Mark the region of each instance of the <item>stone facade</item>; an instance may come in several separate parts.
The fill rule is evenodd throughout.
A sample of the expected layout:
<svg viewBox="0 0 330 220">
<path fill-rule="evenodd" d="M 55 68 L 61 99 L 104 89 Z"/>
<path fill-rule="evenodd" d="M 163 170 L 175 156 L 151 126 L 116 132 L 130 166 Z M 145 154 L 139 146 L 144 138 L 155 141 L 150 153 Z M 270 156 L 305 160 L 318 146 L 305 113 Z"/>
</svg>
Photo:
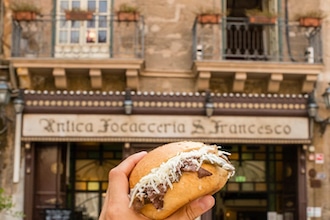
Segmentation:
<svg viewBox="0 0 330 220">
<path fill-rule="evenodd" d="M 80 72 L 78 78 L 75 71 L 80 68 L 72 67 L 63 74 L 53 70 L 57 65 L 62 68 L 65 61 L 51 62 L 45 59 L 31 68 L 32 62 L 28 61 L 15 67 L 18 80 L 19 87 L 34 90 L 50 90 L 54 91 L 58 89 L 81 90 L 124 91 L 126 87 L 132 87 L 139 91 L 176 92 L 192 92 L 210 90 L 216 93 L 229 93 L 233 92 L 257 94 L 271 93 L 280 94 L 296 94 L 309 93 L 315 88 L 316 95 L 319 106 L 319 115 L 326 119 L 330 114 L 320 99 L 330 80 L 330 33 L 330 17 L 324 17 L 322 24 L 323 65 L 314 69 L 313 64 L 307 65 L 283 67 L 281 63 L 272 67 L 265 66 L 262 61 L 258 61 L 258 65 L 245 66 L 236 72 L 232 70 L 240 65 L 234 62 L 233 67 L 226 69 L 211 62 L 212 70 L 202 69 L 198 64 L 194 64 L 193 53 L 193 39 L 192 30 L 196 13 L 203 7 L 215 7 L 221 9 L 221 1 L 175 0 L 160 1 L 150 0 L 137 0 L 132 2 L 137 5 L 144 17 L 144 29 L 145 45 L 142 64 L 128 71 L 126 67 L 114 69 L 92 71 L 86 67 Z M 306 154 L 306 169 L 299 172 L 306 172 L 307 184 L 307 207 L 322 207 L 322 217 L 310 219 L 330 219 L 330 197 L 324 195 L 329 195 L 330 191 L 330 130 L 329 126 L 323 135 L 319 134 L 320 124 L 314 124 L 311 145 L 305 146 Z M 23 195 L 21 194 L 24 182 L 20 181 L 17 185 L 12 183 L 14 134 L 15 128 L 14 124 L 15 116 L 12 105 L 7 105 L 6 110 L 9 123 L 6 140 L 2 140 L 0 144 L 0 186 L 13 196 L 18 210 L 22 210 Z M 6 9 L 3 15 L 2 58 L 10 61 L 11 57 L 12 23 L 10 7 L 11 0 L 2 0 Z M 298 12 L 321 8 L 328 15 L 330 11 L 330 0 L 307 1 L 295 0 L 288 1 L 289 19 L 291 23 Z M 205 36 L 213 37 L 210 41 L 221 41 L 222 37 L 215 26 L 207 26 L 200 27 L 205 32 Z M 322 186 L 318 187 L 311 186 L 310 170 L 316 170 Z M 43 13 L 49 14 L 53 11 L 52 0 L 36 2 L 42 5 Z M 122 43 L 121 51 L 131 47 L 131 40 L 123 30 L 121 37 Z M 324 163 L 318 164 L 313 157 L 314 153 L 324 154 Z M 212 61 L 219 59 L 222 48 L 218 47 L 213 53 Z M 130 28 L 129 24 L 122 23 L 115 28 Z M 283 13 L 286 1 L 278 1 Z M 52 63 L 45 72 L 42 66 L 45 63 Z M 128 59 L 127 63 L 121 66 L 128 65 L 131 58 L 123 56 L 117 59 Z M 116 9 L 122 1 L 115 1 L 114 6 Z M 65 64 L 69 67 L 76 65 L 69 61 Z M 94 72 L 99 78 L 92 80 Z M 277 73 L 278 68 L 283 68 L 282 73 Z M 286 40 L 282 40 L 282 44 L 287 44 Z M 289 37 L 295 34 L 291 31 Z M 65 81 L 60 81 L 64 75 Z M 296 72 L 291 69 L 298 68 Z M 259 73 L 257 69 L 262 69 Z M 250 63 L 254 61 L 246 61 Z"/>
</svg>

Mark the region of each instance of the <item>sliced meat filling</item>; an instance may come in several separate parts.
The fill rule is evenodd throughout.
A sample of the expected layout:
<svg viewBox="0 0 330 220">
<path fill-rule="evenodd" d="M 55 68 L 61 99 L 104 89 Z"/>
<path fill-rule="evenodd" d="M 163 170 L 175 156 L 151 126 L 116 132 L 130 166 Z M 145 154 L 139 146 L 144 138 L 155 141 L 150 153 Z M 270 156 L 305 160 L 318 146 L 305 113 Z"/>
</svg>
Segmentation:
<svg viewBox="0 0 330 220">
<path fill-rule="evenodd" d="M 146 204 L 152 203 L 156 209 L 162 209 L 164 204 L 163 203 L 163 199 L 169 187 L 169 185 L 168 185 L 161 184 L 157 186 L 158 191 L 160 192 L 156 192 L 154 188 L 150 187 L 146 188 L 144 192 L 146 196 L 142 198 L 135 198 L 133 205 L 134 209 L 138 211 Z M 197 172 L 198 178 L 201 178 L 212 175 L 212 173 L 201 167 L 198 170 L 198 166 L 194 163 L 191 161 L 195 159 L 196 158 L 188 158 L 188 159 L 183 162 L 183 163 L 179 164 L 175 171 L 177 175 L 181 175 L 182 172 Z"/>
</svg>

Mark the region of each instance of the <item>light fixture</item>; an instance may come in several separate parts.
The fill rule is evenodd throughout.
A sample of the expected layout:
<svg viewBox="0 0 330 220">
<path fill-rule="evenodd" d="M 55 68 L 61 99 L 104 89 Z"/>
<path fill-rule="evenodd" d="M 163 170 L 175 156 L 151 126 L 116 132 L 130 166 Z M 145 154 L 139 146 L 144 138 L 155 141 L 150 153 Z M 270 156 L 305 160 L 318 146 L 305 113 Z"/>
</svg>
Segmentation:
<svg viewBox="0 0 330 220">
<path fill-rule="evenodd" d="M 8 104 L 11 96 L 10 88 L 8 84 L 4 79 L 0 79 L 0 105 L 3 105 L 1 106 Z"/>
<path fill-rule="evenodd" d="M 329 82 L 329 86 L 322 95 L 327 109 L 330 109 L 330 84 Z"/>
<path fill-rule="evenodd" d="M 207 92 L 206 95 L 205 108 L 206 116 L 211 117 L 213 115 L 214 109 L 214 104 L 213 104 L 210 92 Z"/>
<path fill-rule="evenodd" d="M 308 104 L 308 111 L 309 117 L 315 121 L 315 122 L 320 124 L 320 132 L 322 136 L 325 132 L 328 124 L 330 124 L 330 117 L 324 118 L 326 119 L 321 118 L 318 114 L 318 109 L 319 107 L 316 102 L 314 92 L 313 93 L 309 95 Z M 329 86 L 322 95 L 325 105 L 327 109 L 330 109 L 330 86 Z"/>
<path fill-rule="evenodd" d="M 2 134 L 6 132 L 7 128 L 7 118 L 5 112 L 4 106 L 8 104 L 11 96 L 10 88 L 8 84 L 5 80 L 4 78 L 0 78 L 0 117 L 1 121 L 0 126 L 0 134 Z"/>
<path fill-rule="evenodd" d="M 132 113 L 133 103 L 132 99 L 131 98 L 131 93 L 130 89 L 126 89 L 125 95 L 124 106 L 125 114 L 129 115 L 130 114 Z"/>
</svg>

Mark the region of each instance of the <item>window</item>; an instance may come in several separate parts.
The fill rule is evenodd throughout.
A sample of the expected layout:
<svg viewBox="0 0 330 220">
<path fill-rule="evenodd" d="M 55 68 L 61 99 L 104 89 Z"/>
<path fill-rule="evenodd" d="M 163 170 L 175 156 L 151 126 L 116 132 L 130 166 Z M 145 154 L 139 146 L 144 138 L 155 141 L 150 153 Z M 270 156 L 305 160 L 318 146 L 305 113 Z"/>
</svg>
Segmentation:
<svg viewBox="0 0 330 220">
<path fill-rule="evenodd" d="M 55 57 L 109 57 L 110 37 L 110 0 L 59 0 L 57 7 L 56 42 L 55 51 Z M 85 10 L 93 12 L 93 18 L 90 20 L 66 20 L 65 13 L 66 10 L 76 10 L 74 9 Z"/>
</svg>

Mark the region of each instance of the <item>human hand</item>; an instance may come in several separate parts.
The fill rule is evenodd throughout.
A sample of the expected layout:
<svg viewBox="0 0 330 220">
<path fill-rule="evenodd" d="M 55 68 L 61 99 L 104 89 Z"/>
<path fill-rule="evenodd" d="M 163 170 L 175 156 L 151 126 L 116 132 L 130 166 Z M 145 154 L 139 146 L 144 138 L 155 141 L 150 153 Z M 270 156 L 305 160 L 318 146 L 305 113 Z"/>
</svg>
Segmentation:
<svg viewBox="0 0 330 220">
<path fill-rule="evenodd" d="M 147 153 L 145 152 L 141 152 L 130 156 L 109 172 L 109 183 L 108 188 L 102 210 L 100 216 L 99 220 L 121 220 L 125 219 L 136 220 L 150 220 L 141 214 L 137 213 L 131 208 L 129 208 L 129 188 L 128 177 L 130 173 L 135 166 Z M 188 204 L 181 208 L 172 215 L 165 220 L 193 220 L 207 211 L 212 208 L 215 202 L 214 198 L 209 195 L 200 198 Z"/>
</svg>

